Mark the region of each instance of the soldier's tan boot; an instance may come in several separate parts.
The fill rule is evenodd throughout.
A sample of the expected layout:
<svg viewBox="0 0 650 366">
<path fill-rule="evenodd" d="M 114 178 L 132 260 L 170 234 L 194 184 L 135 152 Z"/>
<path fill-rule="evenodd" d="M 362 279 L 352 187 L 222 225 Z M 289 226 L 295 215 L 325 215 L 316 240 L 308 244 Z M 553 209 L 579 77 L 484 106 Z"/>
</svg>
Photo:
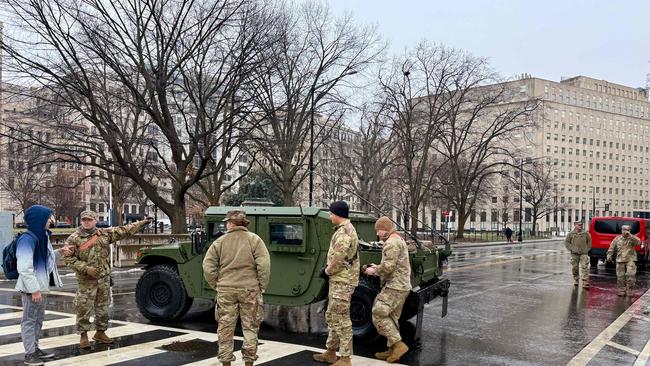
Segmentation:
<svg viewBox="0 0 650 366">
<path fill-rule="evenodd" d="M 386 351 L 380 352 L 375 353 L 375 357 L 380 360 L 386 360 L 391 353 L 392 351 L 392 346 L 390 346 Z"/>
<path fill-rule="evenodd" d="M 351 366 L 351 358 L 348 356 L 343 356 L 339 358 L 339 359 L 335 364 L 334 362 L 333 366 Z"/>
<path fill-rule="evenodd" d="M 617 295 L 620 296 L 621 296 L 621 297 L 626 295 L 626 291 L 623 289 L 619 289 Z"/>
<path fill-rule="evenodd" d="M 87 349 L 92 348 L 88 339 L 87 332 L 82 332 L 80 338 L 80 343 L 79 345 L 80 349 Z"/>
<path fill-rule="evenodd" d="M 395 343 L 391 349 L 392 351 L 391 353 L 386 360 L 389 363 L 393 363 L 399 361 L 399 360 L 404 354 L 408 352 L 409 349 L 408 346 L 401 341 L 400 341 L 396 343 Z"/>
<path fill-rule="evenodd" d="M 103 344 L 111 344 L 113 343 L 113 339 L 107 336 L 104 331 L 96 331 L 93 337 L 94 340 Z"/>
<path fill-rule="evenodd" d="M 322 353 L 315 354 L 313 355 L 313 359 L 318 362 L 322 362 L 331 364 L 335 364 L 337 361 L 336 351 L 334 350 L 328 349 L 326 352 Z"/>
</svg>

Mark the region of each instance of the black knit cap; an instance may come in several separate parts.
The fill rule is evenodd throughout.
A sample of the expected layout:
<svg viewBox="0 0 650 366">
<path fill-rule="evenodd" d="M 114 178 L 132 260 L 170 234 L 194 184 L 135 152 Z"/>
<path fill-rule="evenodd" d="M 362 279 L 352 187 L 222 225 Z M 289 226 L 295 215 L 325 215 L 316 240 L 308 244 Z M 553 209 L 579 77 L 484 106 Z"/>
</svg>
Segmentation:
<svg viewBox="0 0 650 366">
<path fill-rule="evenodd" d="M 331 203 L 329 207 L 330 212 L 340 217 L 344 218 L 348 218 L 349 216 L 349 208 L 348 204 L 344 201 L 337 201 L 332 203 Z"/>
</svg>

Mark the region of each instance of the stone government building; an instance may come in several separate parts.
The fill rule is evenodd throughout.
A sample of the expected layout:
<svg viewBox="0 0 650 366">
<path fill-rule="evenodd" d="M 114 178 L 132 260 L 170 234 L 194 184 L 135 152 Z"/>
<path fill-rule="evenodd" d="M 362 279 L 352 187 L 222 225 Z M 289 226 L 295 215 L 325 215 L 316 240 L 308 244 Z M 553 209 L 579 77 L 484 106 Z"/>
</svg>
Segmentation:
<svg viewBox="0 0 650 366">
<path fill-rule="evenodd" d="M 559 82 L 524 75 L 518 80 L 507 83 L 514 88 L 518 88 L 517 99 L 524 95 L 529 98 L 541 98 L 542 104 L 537 112 L 543 116 L 534 131 L 527 131 L 534 144 L 528 151 L 529 158 L 540 158 L 551 164 L 554 181 L 554 189 L 557 193 L 557 208 L 548 208 L 543 218 L 537 222 L 538 230 L 547 231 L 557 227 L 561 233 L 571 230 L 573 221 L 590 219 L 595 200 L 595 215 L 650 217 L 650 198 L 648 185 L 650 177 L 650 106 L 647 89 L 635 88 L 582 76 L 564 78 Z M 487 204 L 470 216 L 465 228 L 480 230 L 501 230 L 504 226 L 501 211 L 504 206 L 501 197 L 490 197 Z M 519 218 L 518 187 L 513 187 L 512 197 L 515 204 L 508 208 L 506 224 L 517 231 Z M 436 229 L 445 229 L 444 206 L 424 210 L 426 222 L 435 224 Z M 524 231 L 532 226 L 530 208 L 524 201 L 522 218 Z M 609 210 L 604 211 L 607 203 Z M 452 218 L 451 227 L 455 227 Z"/>
</svg>

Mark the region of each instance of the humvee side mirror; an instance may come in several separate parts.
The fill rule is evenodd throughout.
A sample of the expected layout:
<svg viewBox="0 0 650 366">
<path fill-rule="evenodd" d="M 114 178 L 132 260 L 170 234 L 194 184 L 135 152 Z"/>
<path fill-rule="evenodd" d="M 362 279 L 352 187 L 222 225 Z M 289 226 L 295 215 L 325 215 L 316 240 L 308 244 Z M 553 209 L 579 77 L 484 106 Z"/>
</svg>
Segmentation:
<svg viewBox="0 0 650 366">
<path fill-rule="evenodd" d="M 200 254 L 204 252 L 206 245 L 207 241 L 206 234 L 203 230 L 197 229 L 191 233 L 191 240 L 196 252 Z"/>
</svg>

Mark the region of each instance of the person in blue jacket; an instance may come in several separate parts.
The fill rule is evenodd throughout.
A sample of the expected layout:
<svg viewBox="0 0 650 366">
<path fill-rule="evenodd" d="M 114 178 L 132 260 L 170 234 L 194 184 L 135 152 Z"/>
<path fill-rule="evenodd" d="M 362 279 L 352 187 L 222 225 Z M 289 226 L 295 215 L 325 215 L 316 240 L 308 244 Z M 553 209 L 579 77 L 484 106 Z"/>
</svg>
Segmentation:
<svg viewBox="0 0 650 366">
<path fill-rule="evenodd" d="M 61 255 L 65 255 L 69 249 L 53 250 L 50 240 L 49 226 L 54 223 L 54 217 L 51 208 L 39 205 L 33 205 L 26 210 L 24 217 L 28 230 L 19 237 L 16 243 L 17 268 L 19 275 L 15 288 L 21 293 L 22 300 L 23 314 L 21 325 L 21 334 L 25 351 L 25 365 L 44 365 L 43 360 L 54 358 L 54 354 L 44 352 L 39 347 L 39 334 L 42 327 L 47 299 L 47 295 L 50 291 L 50 287 L 63 287 L 56 265 L 56 259 Z"/>
</svg>

